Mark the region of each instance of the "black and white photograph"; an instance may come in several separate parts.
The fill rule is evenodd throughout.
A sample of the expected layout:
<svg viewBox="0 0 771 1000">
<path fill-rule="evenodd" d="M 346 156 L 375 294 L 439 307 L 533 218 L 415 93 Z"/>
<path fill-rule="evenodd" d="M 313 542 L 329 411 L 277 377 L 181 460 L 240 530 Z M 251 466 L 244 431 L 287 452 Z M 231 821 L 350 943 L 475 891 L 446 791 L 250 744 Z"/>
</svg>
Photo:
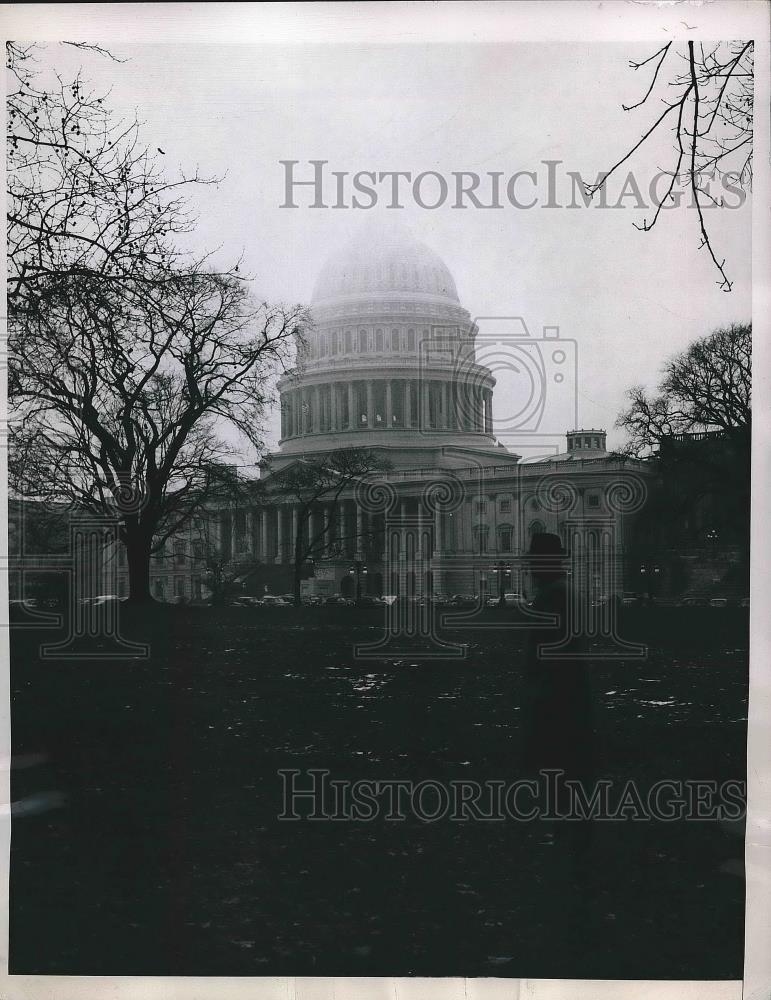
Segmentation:
<svg viewBox="0 0 771 1000">
<path fill-rule="evenodd" d="M 387 996 L 385 983 L 436 980 L 437 996 L 524 996 L 769 1000 L 771 973 L 757 953 L 771 927 L 767 587 L 768 381 L 768 3 L 658 4 L 536 3 L 2 5 L 5 51 L 6 308 L 3 333 L 4 645 L 4 997 L 183 996 L 188 977 L 241 981 L 246 995 L 297 999 Z"/>
</svg>

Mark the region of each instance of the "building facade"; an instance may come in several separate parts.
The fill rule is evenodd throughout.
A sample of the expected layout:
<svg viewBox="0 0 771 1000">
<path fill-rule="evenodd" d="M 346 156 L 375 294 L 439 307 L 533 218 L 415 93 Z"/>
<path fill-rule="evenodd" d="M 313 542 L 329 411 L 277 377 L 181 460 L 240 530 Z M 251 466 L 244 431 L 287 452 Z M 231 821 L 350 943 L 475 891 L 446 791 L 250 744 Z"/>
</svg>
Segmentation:
<svg viewBox="0 0 771 1000">
<path fill-rule="evenodd" d="M 193 525 L 158 556 L 152 569 L 151 590 L 158 599 L 206 597 L 215 564 L 248 593 L 291 592 L 297 531 L 324 536 L 325 544 L 305 570 L 304 592 L 323 594 L 374 594 L 496 595 L 505 591 L 528 592 L 524 557 L 535 531 L 557 532 L 586 565 L 588 585 L 599 595 L 619 592 L 623 585 L 623 561 L 630 523 L 644 498 L 648 466 L 607 453 L 604 430 L 568 428 L 564 451 L 527 462 L 495 440 L 493 413 L 495 377 L 476 357 L 477 327 L 460 301 L 450 270 L 431 249 L 401 231 L 366 231 L 326 263 L 317 280 L 312 299 L 313 326 L 298 349 L 298 369 L 280 381 L 281 439 L 254 491 L 254 501 L 213 510 L 206 527 Z M 331 501 L 321 497 L 303 520 L 300 507 L 280 487 L 281 477 L 294 462 L 317 462 L 342 449 L 366 449 L 383 460 L 388 469 L 351 483 Z M 125 568 L 118 562 L 118 592 L 126 592 Z"/>
</svg>

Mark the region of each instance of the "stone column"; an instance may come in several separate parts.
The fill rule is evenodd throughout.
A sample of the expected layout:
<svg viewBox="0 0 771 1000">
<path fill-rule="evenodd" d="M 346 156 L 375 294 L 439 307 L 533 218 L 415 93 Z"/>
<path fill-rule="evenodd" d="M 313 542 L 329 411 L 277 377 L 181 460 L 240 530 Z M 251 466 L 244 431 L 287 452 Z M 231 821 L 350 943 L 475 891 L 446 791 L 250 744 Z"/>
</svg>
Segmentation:
<svg viewBox="0 0 771 1000">
<path fill-rule="evenodd" d="M 348 525 L 346 511 L 346 502 L 342 499 L 339 506 L 339 530 L 342 552 L 344 556 L 347 555 L 349 545 L 348 532 Z"/>
<path fill-rule="evenodd" d="M 485 392 L 485 427 L 486 433 L 491 434 L 493 433 L 492 395 L 492 390 L 488 389 Z"/>
<path fill-rule="evenodd" d="M 260 524 L 261 534 L 260 555 L 263 562 L 267 561 L 269 557 L 268 552 L 268 515 L 267 508 L 263 507 L 260 513 Z"/>
<path fill-rule="evenodd" d="M 283 519 L 282 517 L 283 509 L 280 505 L 275 508 L 276 520 L 276 538 L 277 544 L 275 561 L 278 563 L 283 563 L 283 544 L 284 540 L 283 531 Z"/>
<path fill-rule="evenodd" d="M 331 426 L 331 430 L 336 432 L 340 430 L 340 424 L 338 410 L 338 398 L 337 383 L 330 383 L 330 407 L 331 411 L 330 416 Z"/>
<path fill-rule="evenodd" d="M 467 500 L 458 508 L 458 517 L 460 521 L 457 530 L 459 538 L 458 543 L 462 551 L 473 551 L 473 527 L 472 522 L 473 512 L 473 508 L 471 500 Z"/>
<path fill-rule="evenodd" d="M 356 508 L 356 537 L 354 549 L 356 559 L 361 559 L 363 555 L 363 513 L 360 506 L 357 503 Z"/>
<path fill-rule="evenodd" d="M 330 509 L 329 505 L 325 505 L 323 509 L 323 520 L 324 532 L 322 544 L 327 551 L 331 548 L 333 541 L 331 533 L 331 524 Z"/>
<path fill-rule="evenodd" d="M 373 383 L 371 379 L 368 379 L 366 385 L 366 403 L 367 427 L 371 429 L 375 426 L 374 411 L 374 402 Z"/>
<path fill-rule="evenodd" d="M 246 548 L 249 553 L 253 555 L 255 551 L 255 542 L 254 537 L 255 533 L 254 520 L 254 510 L 249 510 L 246 514 L 246 528 L 247 540 Z"/>
<path fill-rule="evenodd" d="M 294 554 L 296 550 L 298 530 L 299 530 L 299 514 L 297 505 L 292 504 L 292 528 L 290 544 L 291 543 L 290 562 L 294 562 Z"/>
<path fill-rule="evenodd" d="M 412 425 L 411 415 L 412 411 L 412 388 L 410 379 L 404 379 L 404 399 L 403 403 L 404 409 L 404 426 L 409 429 Z"/>
<path fill-rule="evenodd" d="M 421 425 L 424 431 L 430 430 L 430 388 L 432 383 L 424 378 L 420 384 L 421 402 L 421 410 L 422 416 L 421 421 Z"/>
<path fill-rule="evenodd" d="M 317 433 L 321 431 L 322 427 L 322 408 L 321 387 L 317 384 L 313 390 L 312 425 L 312 430 Z"/>
<path fill-rule="evenodd" d="M 358 425 L 358 417 L 355 412 L 356 408 L 355 403 L 355 394 L 353 382 L 348 382 L 348 417 L 349 429 L 354 430 Z"/>
<path fill-rule="evenodd" d="M 231 540 L 231 558 L 235 558 L 238 547 L 237 543 L 236 522 L 236 514 L 235 509 L 231 509 L 230 516 Z"/>
<path fill-rule="evenodd" d="M 386 427 L 390 429 L 393 427 L 392 394 L 392 384 L 390 379 L 387 379 L 385 386 L 385 413 Z"/>
<path fill-rule="evenodd" d="M 442 399 L 442 428 L 446 430 L 450 428 L 450 412 L 449 399 L 450 401 L 449 387 L 448 383 L 445 381 L 441 383 Z"/>
<path fill-rule="evenodd" d="M 442 526 L 441 513 L 437 504 L 434 511 L 434 544 L 433 549 L 434 553 L 439 554 L 443 551 L 441 532 Z"/>
</svg>

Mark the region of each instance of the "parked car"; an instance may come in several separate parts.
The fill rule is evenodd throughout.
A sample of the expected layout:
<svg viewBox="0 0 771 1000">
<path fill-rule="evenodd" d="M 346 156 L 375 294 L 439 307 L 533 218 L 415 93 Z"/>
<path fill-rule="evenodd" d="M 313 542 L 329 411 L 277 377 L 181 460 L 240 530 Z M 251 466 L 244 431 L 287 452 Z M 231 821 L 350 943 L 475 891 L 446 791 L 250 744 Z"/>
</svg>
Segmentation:
<svg viewBox="0 0 771 1000">
<path fill-rule="evenodd" d="M 251 595 L 242 595 L 234 598 L 230 603 L 234 606 L 247 607 L 259 607 L 262 602 L 261 598 Z"/>
<path fill-rule="evenodd" d="M 352 606 L 356 603 L 352 599 L 346 598 L 338 594 L 336 595 L 331 595 L 324 600 L 324 606 Z"/>
<path fill-rule="evenodd" d="M 270 608 L 277 607 L 291 607 L 291 604 L 281 596 L 273 595 L 265 595 L 260 600 L 260 606 Z"/>
<path fill-rule="evenodd" d="M 709 606 L 709 601 L 703 597 L 689 597 L 682 599 L 681 606 L 686 607 L 698 607 L 703 608 Z"/>
<path fill-rule="evenodd" d="M 448 604 L 452 607 L 475 607 L 478 603 L 478 598 L 473 595 L 467 595 L 455 594 L 450 597 Z"/>
<path fill-rule="evenodd" d="M 78 604 L 96 607 L 119 602 L 124 602 L 128 598 L 110 594 L 111 595 L 98 595 L 93 597 L 80 599 Z"/>
<path fill-rule="evenodd" d="M 366 595 L 361 597 L 359 604 L 360 607 L 378 607 L 383 606 L 383 601 L 378 596 Z"/>
<path fill-rule="evenodd" d="M 398 599 L 397 595 L 388 594 L 390 595 L 384 595 L 381 599 L 384 604 L 389 605 L 393 605 Z"/>
<path fill-rule="evenodd" d="M 527 606 L 528 602 L 526 597 L 520 593 L 516 592 L 506 592 L 504 595 L 504 603 L 506 606 L 519 607 L 523 607 Z"/>
<path fill-rule="evenodd" d="M 640 599 L 637 594 L 629 593 L 625 593 L 622 598 L 622 604 L 624 607 L 635 606 L 641 603 Z"/>
<path fill-rule="evenodd" d="M 722 597 L 714 597 L 709 600 L 709 607 L 714 608 L 727 608 L 730 602 L 729 602 L 728 598 Z"/>
</svg>

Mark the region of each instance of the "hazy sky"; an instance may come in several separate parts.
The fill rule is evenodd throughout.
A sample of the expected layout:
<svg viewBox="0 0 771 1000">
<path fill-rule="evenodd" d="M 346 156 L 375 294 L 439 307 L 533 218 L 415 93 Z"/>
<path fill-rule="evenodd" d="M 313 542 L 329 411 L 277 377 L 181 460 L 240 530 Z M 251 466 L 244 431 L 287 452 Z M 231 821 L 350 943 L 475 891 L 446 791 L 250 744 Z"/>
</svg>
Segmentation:
<svg viewBox="0 0 771 1000">
<path fill-rule="evenodd" d="M 308 301 L 319 268 L 329 252 L 346 240 L 374 212 L 309 208 L 309 195 L 298 195 L 299 209 L 284 208 L 284 169 L 279 160 L 296 159 L 308 178 L 311 158 L 329 160 L 328 171 L 498 172 L 537 171 L 536 189 L 526 177 L 516 188 L 522 201 L 547 198 L 546 160 L 558 160 L 557 200 L 566 205 L 572 197 L 567 170 L 591 179 L 636 141 L 662 106 L 658 102 L 626 114 L 620 106 L 640 99 L 648 80 L 628 68 L 629 58 L 646 58 L 655 48 L 648 44 L 350 45 L 113 45 L 111 50 L 126 61 L 120 64 L 52 45 L 46 56 L 66 77 L 78 64 L 99 89 L 111 89 L 111 103 L 120 115 L 141 117 L 147 144 L 164 148 L 167 169 L 225 176 L 218 188 L 198 189 L 193 198 L 201 220 L 194 238 L 195 249 L 216 250 L 225 261 L 242 256 L 260 294 L 272 299 Z M 580 421 L 584 426 L 607 427 L 613 445 L 622 439 L 612 429 L 627 388 L 634 383 L 654 384 L 665 358 L 721 324 L 750 320 L 750 206 L 708 213 L 714 243 L 736 285 L 730 294 L 719 291 L 714 268 L 699 244 L 695 211 L 684 207 L 665 212 L 653 233 L 634 230 L 646 214 L 630 196 L 621 208 L 452 209 L 451 203 L 430 212 L 410 205 L 396 213 L 443 258 L 455 277 L 462 304 L 474 315 L 520 314 L 532 331 L 552 324 L 578 343 Z M 654 173 L 672 162 L 668 137 L 663 137 L 632 161 L 639 187 L 645 192 Z M 621 188 L 611 187 L 614 202 Z"/>
</svg>

